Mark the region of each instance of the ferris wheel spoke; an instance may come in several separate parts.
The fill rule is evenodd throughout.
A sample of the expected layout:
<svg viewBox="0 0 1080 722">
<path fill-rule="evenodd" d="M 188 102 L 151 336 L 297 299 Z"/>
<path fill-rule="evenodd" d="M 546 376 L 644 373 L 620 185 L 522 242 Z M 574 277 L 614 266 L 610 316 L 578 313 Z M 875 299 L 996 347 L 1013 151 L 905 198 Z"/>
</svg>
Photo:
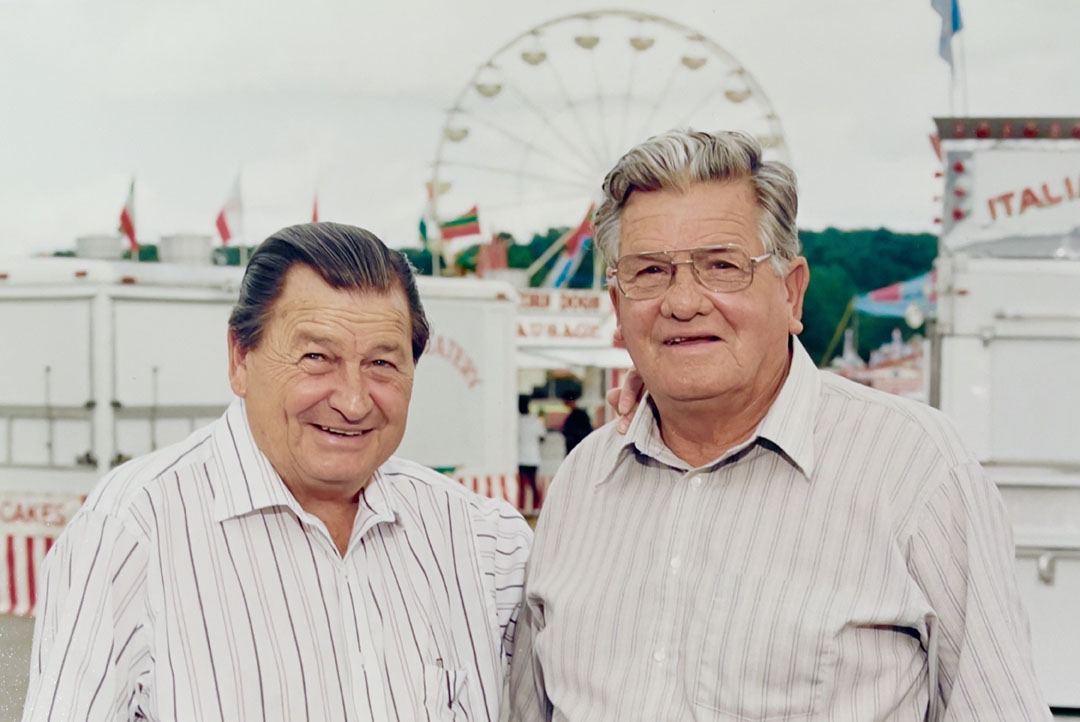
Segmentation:
<svg viewBox="0 0 1080 722">
<path fill-rule="evenodd" d="M 515 208 L 525 205 L 531 207 L 542 205 L 547 205 L 580 199 L 583 197 L 580 191 L 574 191 L 561 194 L 551 195 L 538 195 L 523 197 L 513 201 L 509 201 L 485 205 L 485 212 L 493 212 Z"/>
<path fill-rule="evenodd" d="M 720 86 L 707 96 L 696 106 L 689 112 L 680 117 L 679 121 L 677 123 L 678 126 L 682 126 L 687 124 L 691 118 L 698 114 L 701 110 L 714 100 L 718 94 L 722 93 L 724 89 L 723 86 Z"/>
<path fill-rule="evenodd" d="M 617 139 L 616 153 L 626 147 L 625 142 L 625 135 L 627 120 L 630 113 L 630 107 L 633 85 L 636 73 L 637 60 L 638 54 L 634 53 L 631 61 L 624 98 L 623 112 L 620 119 L 620 127 Z"/>
<path fill-rule="evenodd" d="M 443 161 L 442 165 L 450 167 L 463 168 L 522 178 L 537 180 L 564 186 L 592 190 L 592 187 L 587 182 L 557 177 L 541 173 L 531 172 L 509 167 L 457 161 Z"/>
<path fill-rule="evenodd" d="M 469 114 L 470 119 L 530 151 L 534 152 L 547 158 L 564 167 L 568 166 L 567 160 L 572 158 L 574 167 L 569 169 L 578 172 L 584 176 L 588 176 L 591 171 L 583 162 L 579 154 L 575 153 L 558 155 L 540 144 L 528 141 L 504 126 L 485 119 L 476 114 Z"/>
<path fill-rule="evenodd" d="M 662 91 L 650 108 L 650 112 L 636 134 L 635 139 L 643 139 L 650 130 L 651 125 L 659 109 L 665 101 L 674 82 L 675 75 L 678 70 L 678 65 L 674 65 L 663 85 Z"/>
<path fill-rule="evenodd" d="M 551 120 L 543 109 L 538 106 L 514 85 L 510 85 L 509 88 L 536 116 L 540 118 L 546 128 L 552 132 L 558 139 L 562 141 L 569 151 L 579 156 L 583 155 L 582 149 L 578 146 L 554 123 Z M 590 152 L 595 156 L 595 151 L 592 147 L 590 138 L 586 136 L 584 138 Z"/>
<path fill-rule="evenodd" d="M 602 166 L 606 168 L 610 166 L 610 161 L 612 154 L 608 146 L 608 133 L 605 133 L 605 129 L 609 127 L 606 116 L 603 90 L 600 80 L 599 72 L 596 65 L 595 56 L 591 56 L 592 60 L 592 67 L 595 90 L 595 99 L 597 106 L 597 119 L 599 123 L 598 135 L 600 139 L 602 156 Z"/>
<path fill-rule="evenodd" d="M 547 63 L 563 97 L 565 107 L 569 108 L 574 119 L 582 136 L 585 140 L 592 154 L 592 158 L 597 167 L 604 167 L 605 159 L 592 143 L 592 137 L 589 133 L 583 120 L 577 109 L 577 105 L 570 96 L 563 79 L 561 75 L 552 63 Z"/>
</svg>

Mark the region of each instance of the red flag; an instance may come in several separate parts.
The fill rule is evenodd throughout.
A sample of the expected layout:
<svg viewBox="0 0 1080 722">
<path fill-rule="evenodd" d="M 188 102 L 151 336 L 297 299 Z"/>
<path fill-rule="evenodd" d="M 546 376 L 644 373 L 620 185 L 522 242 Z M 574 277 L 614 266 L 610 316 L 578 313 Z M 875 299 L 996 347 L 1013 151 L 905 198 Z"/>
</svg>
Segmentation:
<svg viewBox="0 0 1080 722">
<path fill-rule="evenodd" d="M 130 249 L 134 252 L 137 252 L 139 245 L 136 238 L 134 206 L 134 179 L 132 179 L 127 198 L 124 206 L 120 215 L 119 227 L 119 231 L 127 237 Z"/>
<path fill-rule="evenodd" d="M 215 224 L 224 245 L 227 245 L 230 240 L 239 235 L 241 224 L 242 209 L 240 187 L 240 177 L 238 176 L 231 191 L 217 217 Z"/>
<path fill-rule="evenodd" d="M 316 193 L 314 200 L 312 214 L 312 222 L 316 224 L 319 220 L 318 207 L 318 198 Z"/>
</svg>

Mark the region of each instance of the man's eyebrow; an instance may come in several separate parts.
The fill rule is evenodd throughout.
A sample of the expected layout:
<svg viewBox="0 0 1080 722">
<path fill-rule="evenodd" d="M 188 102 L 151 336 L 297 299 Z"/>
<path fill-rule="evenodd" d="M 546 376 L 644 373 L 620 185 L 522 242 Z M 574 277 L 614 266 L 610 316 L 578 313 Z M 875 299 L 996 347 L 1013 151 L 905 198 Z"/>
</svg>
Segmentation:
<svg viewBox="0 0 1080 722">
<path fill-rule="evenodd" d="M 333 345 L 334 343 L 333 339 L 325 335 L 306 330 L 301 330 L 296 333 L 295 340 L 302 342 L 308 342 L 326 346 Z"/>
<path fill-rule="evenodd" d="M 395 342 L 387 342 L 378 344 L 372 347 L 369 351 L 372 353 L 404 353 L 406 347 L 402 343 L 394 341 Z"/>
</svg>

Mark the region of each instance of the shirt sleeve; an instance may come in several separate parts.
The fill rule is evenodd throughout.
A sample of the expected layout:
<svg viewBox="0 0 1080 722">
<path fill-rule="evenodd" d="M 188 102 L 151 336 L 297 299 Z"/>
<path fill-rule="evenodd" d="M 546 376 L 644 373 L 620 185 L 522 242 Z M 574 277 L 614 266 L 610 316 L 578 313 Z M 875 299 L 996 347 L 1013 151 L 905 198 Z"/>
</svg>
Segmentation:
<svg viewBox="0 0 1080 722">
<path fill-rule="evenodd" d="M 529 603 L 526 590 L 526 597 L 522 605 L 517 625 L 513 656 L 511 664 L 509 697 L 510 713 L 510 722 L 546 722 L 552 719 L 553 708 L 546 694 L 542 668 L 538 661 L 534 644 L 536 635 L 544 626 L 543 609 Z"/>
<path fill-rule="evenodd" d="M 931 494 L 921 512 L 911 544 L 910 568 L 937 616 L 929 621 L 930 639 L 936 638 L 938 665 L 937 689 L 938 719 L 947 722 L 963 720 L 997 720 L 1017 722 L 1052 719 L 1035 677 L 1027 618 L 1016 585 L 1012 527 L 999 492 L 976 462 L 954 468 L 946 482 Z"/>
<path fill-rule="evenodd" d="M 496 613 L 500 629 L 504 659 L 508 662 L 513 652 L 514 638 L 522 600 L 525 569 L 533 537 L 532 530 L 523 517 L 507 503 L 501 503 L 498 508 L 497 530 L 494 550 L 495 594 Z"/>
<path fill-rule="evenodd" d="M 76 719 L 94 721 L 129 720 L 143 698 L 137 679 L 149 668 L 148 630 L 145 621 L 144 593 L 146 574 L 146 547 L 116 519 L 85 507 L 70 523 L 43 562 L 41 606 L 34 632 L 29 683 L 22 722 Z"/>
</svg>

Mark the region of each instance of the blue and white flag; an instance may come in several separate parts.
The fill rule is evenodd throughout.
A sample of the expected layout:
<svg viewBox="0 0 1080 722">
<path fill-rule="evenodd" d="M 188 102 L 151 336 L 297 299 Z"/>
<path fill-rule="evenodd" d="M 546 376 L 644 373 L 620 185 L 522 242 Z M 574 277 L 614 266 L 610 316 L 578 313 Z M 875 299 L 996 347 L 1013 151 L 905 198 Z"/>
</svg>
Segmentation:
<svg viewBox="0 0 1080 722">
<path fill-rule="evenodd" d="M 932 7 L 942 18 L 941 32 L 939 43 L 939 54 L 953 67 L 953 60 L 951 42 L 953 36 L 963 28 L 959 6 L 959 0 L 931 0 Z"/>
</svg>

